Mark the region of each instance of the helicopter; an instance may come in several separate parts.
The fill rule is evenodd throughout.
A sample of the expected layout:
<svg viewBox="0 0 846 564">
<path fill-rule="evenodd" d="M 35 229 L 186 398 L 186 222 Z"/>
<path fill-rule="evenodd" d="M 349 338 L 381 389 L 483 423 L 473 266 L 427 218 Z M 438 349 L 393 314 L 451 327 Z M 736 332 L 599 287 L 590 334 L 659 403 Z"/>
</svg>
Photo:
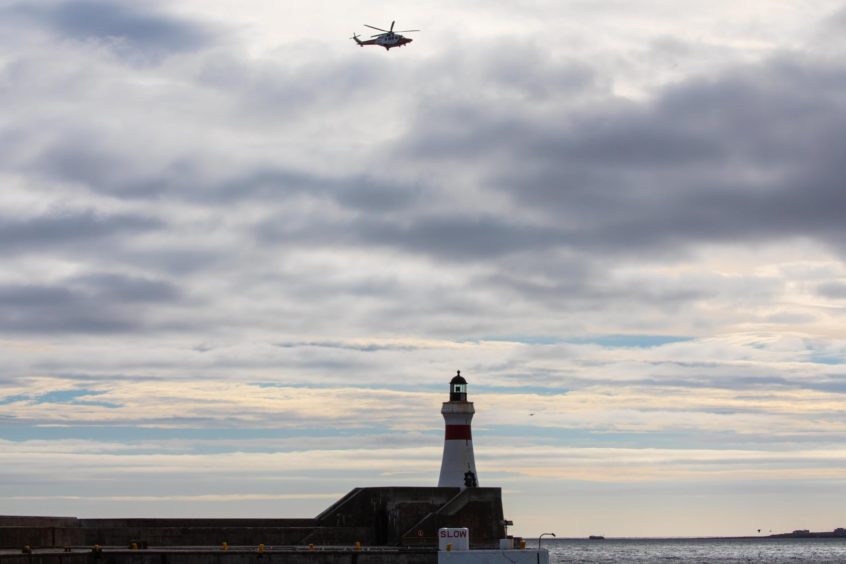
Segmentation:
<svg viewBox="0 0 846 564">
<path fill-rule="evenodd" d="M 401 33 L 407 33 L 421 31 L 419 30 L 412 30 L 394 31 L 395 21 L 392 21 L 389 31 L 377 27 L 365 24 L 365 26 L 383 33 L 372 35 L 371 39 L 363 41 L 359 39 L 360 35 L 354 34 L 351 38 L 360 46 L 370 45 L 381 46 L 388 50 L 394 47 L 400 47 L 412 42 L 412 39 L 404 37 Z"/>
</svg>

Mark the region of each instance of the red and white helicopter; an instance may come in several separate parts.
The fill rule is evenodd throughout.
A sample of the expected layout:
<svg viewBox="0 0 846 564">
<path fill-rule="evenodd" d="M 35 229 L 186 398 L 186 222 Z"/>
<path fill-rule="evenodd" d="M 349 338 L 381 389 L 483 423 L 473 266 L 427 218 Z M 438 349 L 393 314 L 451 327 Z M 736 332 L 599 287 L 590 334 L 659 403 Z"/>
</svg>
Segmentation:
<svg viewBox="0 0 846 564">
<path fill-rule="evenodd" d="M 394 47 L 401 47 L 413 41 L 412 39 L 404 37 L 401 33 L 407 33 L 421 31 L 419 30 L 413 30 L 393 31 L 395 21 L 392 21 L 389 31 L 367 24 L 363 24 L 367 27 L 383 32 L 372 36 L 371 39 L 363 41 L 359 40 L 359 35 L 354 34 L 352 38 L 360 46 L 370 45 L 381 46 L 388 50 Z"/>
</svg>

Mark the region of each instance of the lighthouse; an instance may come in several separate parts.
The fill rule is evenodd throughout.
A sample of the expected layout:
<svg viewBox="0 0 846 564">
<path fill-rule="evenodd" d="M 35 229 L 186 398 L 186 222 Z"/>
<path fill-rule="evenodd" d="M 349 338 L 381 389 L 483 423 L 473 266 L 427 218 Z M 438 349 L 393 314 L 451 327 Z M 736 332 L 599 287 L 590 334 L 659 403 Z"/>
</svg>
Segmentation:
<svg viewBox="0 0 846 564">
<path fill-rule="evenodd" d="M 443 403 L 441 411 L 445 421 L 445 435 L 443 455 L 438 487 L 478 487 L 478 481 L 475 464 L 471 432 L 471 421 L 475 412 L 472 402 L 467 401 L 467 381 L 458 373 L 450 382 L 450 392 L 449 401 Z"/>
</svg>

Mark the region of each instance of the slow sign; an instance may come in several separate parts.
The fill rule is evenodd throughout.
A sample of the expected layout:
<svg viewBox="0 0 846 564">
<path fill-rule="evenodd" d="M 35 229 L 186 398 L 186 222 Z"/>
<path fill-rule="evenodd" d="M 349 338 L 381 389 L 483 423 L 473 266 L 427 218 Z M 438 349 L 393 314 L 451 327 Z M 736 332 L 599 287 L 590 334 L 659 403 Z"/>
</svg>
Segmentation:
<svg viewBox="0 0 846 564">
<path fill-rule="evenodd" d="M 439 550 L 444 551 L 448 550 L 447 545 L 451 545 L 451 551 L 465 551 L 469 550 L 469 528 L 442 528 L 438 530 L 439 546 Z"/>
</svg>

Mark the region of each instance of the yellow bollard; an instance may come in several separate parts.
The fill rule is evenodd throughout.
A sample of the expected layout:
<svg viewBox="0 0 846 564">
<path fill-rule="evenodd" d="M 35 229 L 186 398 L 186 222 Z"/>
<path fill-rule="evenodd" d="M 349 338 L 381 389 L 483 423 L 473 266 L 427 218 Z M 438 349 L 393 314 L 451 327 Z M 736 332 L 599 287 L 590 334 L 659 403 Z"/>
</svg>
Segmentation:
<svg viewBox="0 0 846 564">
<path fill-rule="evenodd" d="M 221 546 L 222 550 L 227 552 L 229 547 L 228 542 L 224 541 Z"/>
<path fill-rule="evenodd" d="M 260 553 L 264 553 L 265 551 L 265 545 L 263 544 L 259 544 L 258 548 L 258 552 Z"/>
<path fill-rule="evenodd" d="M 360 541 L 356 541 L 355 546 L 355 550 L 357 551 L 361 551 L 361 545 Z"/>
<path fill-rule="evenodd" d="M 526 542 L 525 539 L 521 539 L 520 542 L 520 547 L 518 547 L 522 550 L 525 550 L 526 546 Z"/>
<path fill-rule="evenodd" d="M 315 551 L 315 545 L 313 544 L 309 544 L 308 547 L 309 551 Z"/>
<path fill-rule="evenodd" d="M 137 543 L 133 542 L 132 544 L 131 542 L 130 549 L 133 550 L 138 550 L 138 548 L 139 548 Z"/>
<path fill-rule="evenodd" d="M 449 542 L 446 546 L 446 550 L 447 552 L 451 552 L 452 550 L 452 544 L 450 543 Z"/>
</svg>

